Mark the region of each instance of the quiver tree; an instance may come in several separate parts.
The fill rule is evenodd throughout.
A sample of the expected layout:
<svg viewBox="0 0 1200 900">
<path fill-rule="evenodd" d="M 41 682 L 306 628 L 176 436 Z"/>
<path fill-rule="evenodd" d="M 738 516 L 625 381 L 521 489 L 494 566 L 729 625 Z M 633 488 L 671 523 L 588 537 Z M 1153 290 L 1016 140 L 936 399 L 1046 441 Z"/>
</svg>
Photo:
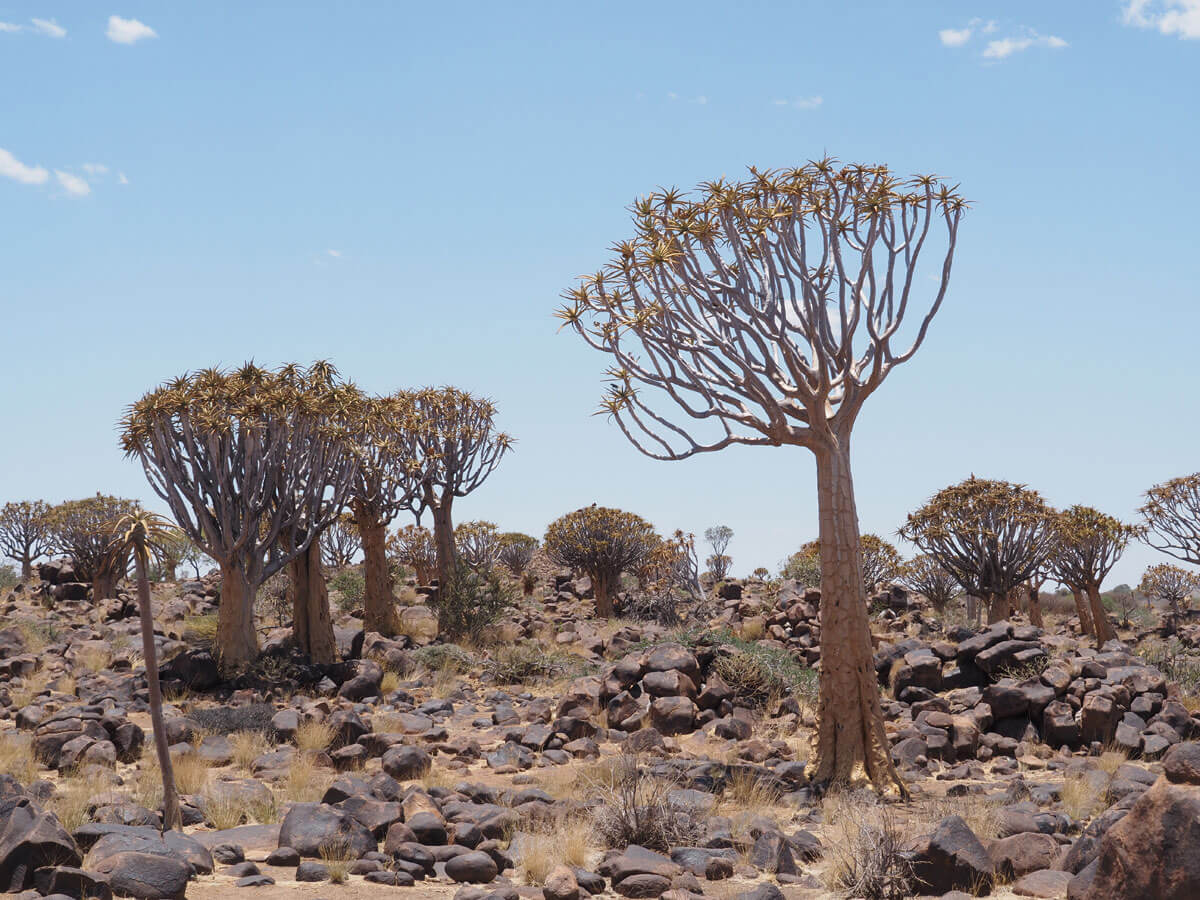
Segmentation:
<svg viewBox="0 0 1200 900">
<path fill-rule="evenodd" d="M 21 578 L 28 579 L 32 576 L 32 562 L 51 550 L 51 533 L 48 515 L 51 506 L 40 500 L 7 503 L 0 510 L 0 555 L 14 560 L 21 565 Z"/>
<path fill-rule="evenodd" d="M 801 546 L 799 550 L 789 556 L 781 565 L 780 574 L 782 578 L 795 580 L 803 587 L 820 587 L 821 581 L 819 541 L 811 541 Z"/>
<path fill-rule="evenodd" d="M 721 581 L 727 576 L 732 560 L 726 553 L 728 546 L 734 535 L 733 529 L 723 524 L 706 529 L 704 533 L 705 539 L 713 549 L 713 553 L 706 559 L 706 565 L 714 580 Z"/>
<path fill-rule="evenodd" d="M 613 261 L 568 293 L 560 317 L 591 346 L 613 357 L 611 384 L 603 406 L 638 450 L 654 458 L 676 460 L 734 445 L 807 447 L 816 457 L 822 576 L 821 628 L 823 647 L 814 778 L 846 783 L 860 763 L 878 789 L 890 783 L 905 791 L 891 761 L 874 671 L 850 462 L 850 436 L 863 404 L 894 368 L 914 356 L 946 294 L 964 200 L 931 175 L 901 181 L 884 166 L 841 166 L 827 159 L 794 169 L 752 173 L 744 183 L 710 182 L 689 198 L 674 190 L 653 193 L 633 205 L 635 237 L 616 246 Z M 933 271 L 934 287 L 917 265 L 936 223 L 945 229 L 946 243 Z M 917 305 L 927 291 L 932 296 L 921 312 Z"/>
<path fill-rule="evenodd" d="M 636 514 L 592 505 L 567 514 L 549 524 L 543 543 L 546 554 L 553 563 L 583 572 L 591 579 L 598 616 L 607 618 L 614 616 L 613 595 L 619 586 L 621 572 L 638 568 L 656 548 L 660 540 L 650 524 Z"/>
<path fill-rule="evenodd" d="M 113 525 L 108 537 L 115 554 L 132 558 L 136 583 L 152 730 L 163 786 L 163 831 L 182 828 L 181 808 L 175 783 L 167 733 L 164 725 L 162 694 L 160 686 L 148 573 L 150 555 L 157 556 L 162 565 L 169 545 L 178 542 L 181 535 L 162 518 L 139 509 L 123 516 Z"/>
<path fill-rule="evenodd" d="M 174 528 L 162 530 L 155 542 L 155 550 L 156 564 L 153 568 L 158 572 L 159 580 L 168 582 L 174 581 L 176 571 L 187 556 L 194 544 L 186 535 Z"/>
<path fill-rule="evenodd" d="M 950 603 L 962 593 L 962 589 L 953 575 L 932 556 L 923 554 L 915 557 L 904 565 L 900 573 L 900 579 L 905 586 L 928 599 L 935 609 L 940 613 L 944 611 Z"/>
<path fill-rule="evenodd" d="M 1101 584 L 1123 552 L 1130 538 L 1137 534 L 1137 529 L 1090 507 L 1076 505 L 1058 514 L 1054 520 L 1055 543 L 1048 562 L 1055 577 L 1073 591 L 1078 605 L 1081 591 L 1087 597 L 1091 622 L 1098 645 L 1117 637 L 1102 604 L 1100 593 Z"/>
<path fill-rule="evenodd" d="M 1030 578 L 1046 558 L 1053 543 L 1052 511 L 1036 491 L 1009 482 L 972 478 L 936 493 L 922 508 L 909 515 L 899 534 L 951 573 L 967 593 L 988 601 L 988 623 L 1000 622 L 1008 616 L 1010 591 Z"/>
<path fill-rule="evenodd" d="M 319 543 L 323 565 L 329 569 L 336 570 L 352 565 L 355 557 L 362 549 L 362 538 L 353 516 L 347 513 L 342 513 L 323 530 L 319 538 Z"/>
<path fill-rule="evenodd" d="M 351 500 L 353 520 L 359 531 L 364 560 L 364 629 L 388 635 L 394 634 L 395 622 L 392 572 L 387 559 L 387 529 L 400 511 L 411 508 L 422 487 L 421 477 L 425 464 L 432 456 L 422 456 L 417 434 L 418 418 L 413 396 L 406 392 L 399 392 L 385 397 L 363 398 L 355 407 L 353 439 L 358 452 L 359 464 Z"/>
<path fill-rule="evenodd" d="M 1190 475 L 1176 478 L 1155 486 L 1146 492 L 1146 502 L 1139 510 L 1145 526 L 1138 532 L 1141 539 L 1151 546 L 1179 560 L 1200 566 L 1200 472 Z"/>
<path fill-rule="evenodd" d="M 414 525 L 407 525 L 389 538 L 387 544 L 389 556 L 399 564 L 413 569 L 419 584 L 428 585 L 436 572 L 436 549 L 432 533 L 428 529 Z"/>
<path fill-rule="evenodd" d="M 498 542 L 497 559 L 514 577 L 521 577 L 530 564 L 539 546 L 538 538 L 526 534 L 515 532 L 508 532 L 499 534 Z"/>
<path fill-rule="evenodd" d="M 500 543 L 500 536 L 495 524 L 487 521 L 472 521 L 463 523 L 456 527 L 454 533 L 456 552 L 461 560 L 473 570 L 483 572 L 493 569 L 497 562 Z"/>
<path fill-rule="evenodd" d="M 235 371 L 201 370 L 162 385 L 131 406 L 123 422 L 122 444 L 127 454 L 138 458 L 153 489 L 168 505 L 178 526 L 219 565 L 222 578 L 217 640 L 222 666 L 228 673 L 254 660 L 258 647 L 253 615 L 255 593 L 263 582 L 305 551 L 346 505 L 357 468 L 356 456 L 347 438 L 345 409 L 359 400 L 356 389 L 337 382 L 333 368 L 319 362 L 307 370 L 293 366 L 273 371 L 249 364 Z"/>
<path fill-rule="evenodd" d="M 1175 630 L 1179 618 L 1190 597 L 1200 589 L 1200 575 L 1170 564 L 1157 564 L 1146 569 L 1139 586 L 1139 591 L 1148 598 L 1168 603 L 1169 612 L 1167 632 L 1171 632 Z"/>
<path fill-rule="evenodd" d="M 98 494 L 93 497 L 65 502 L 54 507 L 47 513 L 53 551 L 72 557 L 77 578 L 91 583 L 93 602 L 114 597 L 118 582 L 126 573 L 129 561 L 127 548 L 112 540 L 112 525 L 124 516 L 136 514 L 141 510 L 137 501 Z"/>
<path fill-rule="evenodd" d="M 861 549 L 863 564 L 864 589 L 869 594 L 882 584 L 888 584 L 899 578 L 903 568 L 904 560 L 893 545 L 874 534 L 866 534 L 861 537 Z"/>
<path fill-rule="evenodd" d="M 452 509 L 454 499 L 470 494 L 484 482 L 514 443 L 509 436 L 497 430 L 494 421 L 495 407 L 492 402 L 451 387 L 424 389 L 412 394 L 417 459 L 422 463 L 420 489 L 410 508 L 419 517 L 427 509 L 432 515 L 439 581 L 444 584 L 454 571 L 456 561 Z"/>
</svg>

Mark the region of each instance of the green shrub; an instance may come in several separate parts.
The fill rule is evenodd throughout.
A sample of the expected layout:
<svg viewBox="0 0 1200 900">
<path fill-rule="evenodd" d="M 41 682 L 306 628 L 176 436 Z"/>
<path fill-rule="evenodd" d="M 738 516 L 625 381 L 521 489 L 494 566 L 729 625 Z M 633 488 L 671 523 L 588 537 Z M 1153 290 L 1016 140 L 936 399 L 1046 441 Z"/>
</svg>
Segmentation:
<svg viewBox="0 0 1200 900">
<path fill-rule="evenodd" d="M 453 671 L 460 674 L 468 672 L 474 665 L 475 659 L 469 652 L 456 644 L 448 643 L 444 644 L 435 644 L 413 650 L 410 654 L 410 658 L 413 664 L 431 671 Z"/>
<path fill-rule="evenodd" d="M 460 560 L 445 585 L 441 585 L 429 602 L 438 615 L 439 629 L 451 638 L 475 637 L 497 620 L 504 610 L 512 606 L 514 597 L 512 589 L 505 585 L 495 571 L 476 571 Z"/>
<path fill-rule="evenodd" d="M 819 553 L 812 542 L 804 546 L 798 551 L 787 558 L 781 567 L 780 576 L 785 580 L 795 580 L 805 587 L 820 587 L 821 577 Z"/>
<path fill-rule="evenodd" d="M 20 583 L 20 577 L 16 569 L 10 565 L 0 565 L 0 590 L 11 589 Z"/>
<path fill-rule="evenodd" d="M 518 684 L 559 678 L 578 673 L 585 667 L 582 658 L 550 649 L 533 640 L 496 648 L 486 668 L 500 684 Z"/>
<path fill-rule="evenodd" d="M 337 573 L 328 583 L 329 589 L 338 592 L 339 596 L 337 600 L 338 606 L 346 613 L 362 606 L 365 595 L 365 576 L 354 568 L 348 568 Z"/>
</svg>

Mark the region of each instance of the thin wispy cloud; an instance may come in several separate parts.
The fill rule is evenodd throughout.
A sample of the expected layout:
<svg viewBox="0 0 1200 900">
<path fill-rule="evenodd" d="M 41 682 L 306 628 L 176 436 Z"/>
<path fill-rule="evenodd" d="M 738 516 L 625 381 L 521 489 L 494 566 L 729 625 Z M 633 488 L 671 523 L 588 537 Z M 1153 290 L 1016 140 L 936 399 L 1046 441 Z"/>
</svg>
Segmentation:
<svg viewBox="0 0 1200 900">
<path fill-rule="evenodd" d="M 18 24 L 0 21 L 0 33 L 15 33 L 23 30 L 23 26 Z"/>
<path fill-rule="evenodd" d="M 1041 47 L 1051 49 L 1061 49 L 1069 46 L 1067 41 L 1055 35 L 1042 35 L 1032 29 L 1022 27 L 1016 35 L 988 40 L 981 54 L 983 59 L 994 61 L 1002 60 L 1035 47 Z M 976 18 L 967 23 L 963 28 L 945 28 L 938 32 L 939 41 L 944 47 L 958 48 L 966 46 L 976 34 L 992 34 L 998 30 L 998 24 L 993 20 L 985 20 Z"/>
<path fill-rule="evenodd" d="M 54 38 L 62 38 L 66 36 L 67 32 L 52 19 L 49 20 L 37 18 L 32 18 L 32 29 L 40 34 Z"/>
<path fill-rule="evenodd" d="M 59 170 L 55 170 L 55 175 L 58 182 L 63 189 L 69 194 L 73 196 L 85 196 L 91 193 L 91 188 L 87 181 L 81 177 L 72 173 Z"/>
<path fill-rule="evenodd" d="M 1200 39 L 1200 0 L 1126 0 L 1123 7 L 1123 21 L 1129 25 L 1156 30 L 1165 35 L 1175 35 L 1183 39 Z"/>
<path fill-rule="evenodd" d="M 112 41 L 121 44 L 133 44 L 141 40 L 157 37 L 157 33 L 150 27 L 136 19 L 126 19 L 113 14 L 109 19 L 105 35 Z"/>
<path fill-rule="evenodd" d="M 341 250 L 331 249 L 327 249 L 326 254 L 333 258 L 341 258 L 342 254 Z"/>
<path fill-rule="evenodd" d="M 123 171 L 118 174 L 118 184 L 123 185 L 127 185 L 130 183 L 127 177 Z"/>
<path fill-rule="evenodd" d="M 0 176 L 8 178 L 23 184 L 36 185 L 43 184 L 49 179 L 47 170 L 39 166 L 30 166 L 21 162 L 8 150 L 0 148 Z"/>
<path fill-rule="evenodd" d="M 788 107 L 800 110 L 815 110 L 822 106 L 823 102 L 823 97 L 819 95 L 801 97 L 790 99 L 776 99 L 771 102 L 778 107 Z"/>
<path fill-rule="evenodd" d="M 93 176 L 107 174 L 109 170 L 106 165 L 98 163 L 84 163 L 82 166 L 83 170 L 88 174 Z"/>
</svg>

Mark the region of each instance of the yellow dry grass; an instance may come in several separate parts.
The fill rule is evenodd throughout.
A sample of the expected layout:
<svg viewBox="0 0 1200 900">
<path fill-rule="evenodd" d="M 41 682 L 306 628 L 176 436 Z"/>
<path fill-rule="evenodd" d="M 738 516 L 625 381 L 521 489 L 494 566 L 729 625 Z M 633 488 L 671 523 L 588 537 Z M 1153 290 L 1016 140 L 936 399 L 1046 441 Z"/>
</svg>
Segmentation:
<svg viewBox="0 0 1200 900">
<path fill-rule="evenodd" d="M 324 721 L 306 720 L 301 723 L 296 732 L 295 739 L 296 745 L 300 751 L 322 751 L 328 748 L 334 740 L 335 734 L 334 729 Z"/>
<path fill-rule="evenodd" d="M 592 842 L 592 824 L 588 819 L 576 817 L 559 823 L 553 828 L 522 835 L 519 842 L 518 871 L 525 883 L 532 885 L 542 885 L 551 871 L 558 866 L 586 867 L 593 849 Z"/>
<path fill-rule="evenodd" d="M 273 745 L 261 731 L 240 731 L 229 734 L 229 740 L 233 750 L 233 763 L 235 767 L 245 771 L 250 771 L 253 760 L 271 751 Z"/>
<path fill-rule="evenodd" d="M 39 765 L 34 754 L 32 741 L 27 734 L 13 733 L 0 734 L 0 771 L 11 775 L 24 786 L 27 786 L 38 777 Z"/>
<path fill-rule="evenodd" d="M 317 767 L 309 756 L 299 753 L 289 767 L 288 774 L 280 786 L 285 799 L 295 802 L 318 802 L 334 778 L 330 770 Z"/>
</svg>

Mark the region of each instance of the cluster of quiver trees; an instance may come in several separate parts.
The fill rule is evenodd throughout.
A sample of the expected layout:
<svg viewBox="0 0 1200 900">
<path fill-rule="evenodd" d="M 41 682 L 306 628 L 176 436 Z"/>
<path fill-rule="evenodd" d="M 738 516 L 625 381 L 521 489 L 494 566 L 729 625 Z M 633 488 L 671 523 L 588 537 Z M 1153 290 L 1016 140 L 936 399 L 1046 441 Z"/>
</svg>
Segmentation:
<svg viewBox="0 0 1200 900">
<path fill-rule="evenodd" d="M 435 548 L 433 569 L 444 585 L 456 565 L 452 502 L 476 488 L 492 472 L 513 441 L 494 426 L 494 404 L 453 388 L 404 391 L 382 397 L 367 395 L 325 362 L 271 369 L 248 364 L 234 371 L 204 370 L 167 382 L 132 405 L 123 421 L 122 442 L 125 452 L 141 462 L 150 483 L 186 536 L 219 565 L 222 581 L 217 640 L 223 668 L 231 672 L 251 662 L 259 651 L 254 621 L 254 597 L 265 580 L 288 566 L 293 592 L 293 638 L 297 647 L 319 663 L 333 663 L 335 647 L 324 578 L 321 571 L 322 553 L 339 552 L 339 541 L 322 541 L 324 531 L 346 527 L 347 511 L 361 541 L 365 573 L 365 627 L 385 634 L 394 631 L 392 578 L 387 559 L 387 527 L 402 510 L 431 513 Z"/>
</svg>

